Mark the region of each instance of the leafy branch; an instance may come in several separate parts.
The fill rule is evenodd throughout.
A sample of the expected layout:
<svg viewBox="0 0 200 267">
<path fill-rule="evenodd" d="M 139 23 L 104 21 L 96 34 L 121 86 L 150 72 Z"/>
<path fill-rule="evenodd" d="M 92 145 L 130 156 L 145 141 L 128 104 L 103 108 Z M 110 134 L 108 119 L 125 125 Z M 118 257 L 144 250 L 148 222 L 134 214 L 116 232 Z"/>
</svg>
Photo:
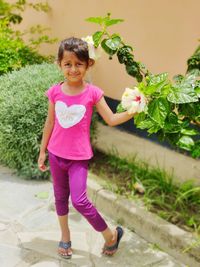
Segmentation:
<svg viewBox="0 0 200 267">
<path fill-rule="evenodd" d="M 47 2 L 44 3 L 40 2 L 33 4 L 26 0 L 19 0 L 14 3 L 8 3 L 8 2 L 4 0 L 0 0 L 0 15 L 1 25 L 4 25 L 4 29 L 7 28 L 7 33 L 9 31 L 11 39 L 13 35 L 13 38 L 17 37 L 18 39 L 23 37 L 24 35 L 31 34 L 31 38 L 29 38 L 29 43 L 28 45 L 32 47 L 34 49 L 38 48 L 39 45 L 43 43 L 53 43 L 58 40 L 56 39 L 58 38 L 51 38 L 46 34 L 43 33 L 50 29 L 38 25 L 30 28 L 30 29 L 23 32 L 19 31 L 15 31 L 12 29 L 12 25 L 15 24 L 20 24 L 23 20 L 23 12 L 29 7 L 34 9 L 39 12 L 47 12 L 51 9 Z M 35 34 L 39 34 L 40 36 L 36 38 L 36 37 L 33 38 L 34 33 Z"/>
<path fill-rule="evenodd" d="M 124 21 L 121 19 L 110 19 L 110 13 L 103 17 L 91 17 L 86 19 L 86 21 L 98 24 L 101 28 L 101 30 L 94 33 L 93 36 L 95 47 L 101 46 L 108 55 L 111 60 L 114 55 L 116 55 L 120 64 L 124 64 L 127 73 L 138 81 L 138 89 L 145 95 L 148 100 L 147 109 L 134 117 L 134 122 L 139 129 L 145 130 L 150 134 L 156 134 L 161 141 L 167 140 L 172 145 L 176 147 L 190 152 L 193 157 L 200 157 L 200 140 L 199 138 L 200 132 L 198 127 L 194 127 L 194 125 L 198 126 L 200 122 L 200 107 L 199 103 L 200 93 L 200 83 L 199 79 L 200 71 L 200 46 L 195 52 L 193 56 L 188 61 L 188 69 L 186 75 L 179 75 L 175 76 L 173 81 L 169 81 L 168 73 L 163 73 L 154 75 L 148 71 L 142 63 L 134 60 L 133 49 L 130 45 L 124 43 L 122 38 L 118 33 L 110 34 L 107 30 L 108 27 Z M 124 111 L 121 104 L 117 107 L 118 112 Z"/>
<path fill-rule="evenodd" d="M 98 24 L 101 28 L 101 31 L 98 31 L 93 34 L 93 38 L 95 47 L 101 46 L 105 52 L 109 55 L 109 59 L 113 59 L 111 58 L 116 54 L 118 58 L 120 64 L 124 64 L 127 72 L 129 75 L 137 79 L 138 82 L 142 82 L 143 76 L 147 75 L 148 71 L 146 70 L 145 72 L 145 66 L 139 62 L 138 62 L 134 60 L 133 49 L 130 45 L 125 44 L 119 34 L 110 34 L 107 30 L 107 28 L 115 24 L 117 24 L 124 21 L 125 20 L 119 19 L 111 19 L 110 17 L 110 13 L 108 13 L 107 16 L 103 17 L 91 17 L 86 19 L 86 21 Z"/>
</svg>

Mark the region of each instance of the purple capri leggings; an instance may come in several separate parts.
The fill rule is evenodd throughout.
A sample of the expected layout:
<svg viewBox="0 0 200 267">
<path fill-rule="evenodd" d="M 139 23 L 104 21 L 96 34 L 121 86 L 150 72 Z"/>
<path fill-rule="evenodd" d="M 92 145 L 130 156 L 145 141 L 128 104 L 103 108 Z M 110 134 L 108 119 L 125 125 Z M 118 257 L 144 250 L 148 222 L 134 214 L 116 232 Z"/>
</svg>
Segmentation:
<svg viewBox="0 0 200 267">
<path fill-rule="evenodd" d="M 104 231 L 107 227 L 107 225 L 104 220 L 93 205 L 88 199 L 86 190 L 87 180 L 88 164 L 88 160 L 70 160 L 59 157 L 49 152 L 48 151 L 49 159 L 50 169 L 53 180 L 53 184 L 55 200 L 56 209 L 57 215 L 62 216 L 68 214 L 69 210 L 68 205 L 69 196 L 71 193 L 71 198 L 72 204 L 88 221 L 92 225 L 95 230 L 100 232 Z"/>
</svg>

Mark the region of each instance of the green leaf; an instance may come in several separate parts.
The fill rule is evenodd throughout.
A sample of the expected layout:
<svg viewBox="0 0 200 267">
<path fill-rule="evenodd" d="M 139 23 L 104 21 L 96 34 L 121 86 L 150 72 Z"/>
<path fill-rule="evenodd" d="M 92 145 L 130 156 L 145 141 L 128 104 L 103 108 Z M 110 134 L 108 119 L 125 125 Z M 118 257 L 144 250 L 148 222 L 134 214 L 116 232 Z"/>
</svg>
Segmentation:
<svg viewBox="0 0 200 267">
<path fill-rule="evenodd" d="M 98 31 L 94 33 L 92 37 L 93 37 L 93 39 L 95 47 L 98 47 L 101 41 L 101 39 L 104 33 L 102 31 Z"/>
<path fill-rule="evenodd" d="M 148 106 L 148 113 L 151 118 L 161 126 L 162 129 L 164 125 L 164 122 L 170 110 L 168 101 L 164 98 L 163 97 L 159 97 L 159 98 L 153 100 Z"/>
<path fill-rule="evenodd" d="M 154 85 L 156 85 L 162 83 L 168 79 L 168 73 L 164 72 L 166 73 L 156 74 L 158 75 L 153 75 L 151 74 L 148 79 L 148 84 L 149 86 Z"/>
<path fill-rule="evenodd" d="M 178 122 L 178 118 L 176 114 L 173 112 L 171 112 L 167 117 L 165 122 L 164 129 L 163 129 L 165 133 L 176 133 L 180 132 L 181 128 L 181 126 Z"/>
<path fill-rule="evenodd" d="M 179 105 L 178 110 L 180 115 L 186 116 L 187 117 L 193 120 L 196 120 L 196 118 L 200 117 L 200 106 L 199 102 L 195 102 L 193 103 L 188 103 Z"/>
<path fill-rule="evenodd" d="M 122 106 L 122 105 L 123 104 L 119 103 L 116 109 L 117 113 L 120 113 L 126 111 Z"/>
<path fill-rule="evenodd" d="M 191 136 L 200 134 L 197 130 L 193 129 L 182 129 L 181 132 L 182 134 Z"/>
<path fill-rule="evenodd" d="M 195 141 L 195 145 L 192 150 L 192 157 L 196 158 L 200 157 L 200 140 L 196 142 Z"/>
<path fill-rule="evenodd" d="M 133 54 L 130 53 L 134 50 L 133 49 L 131 46 L 125 45 L 123 46 L 118 49 L 117 56 L 120 63 L 123 64 L 123 63 L 126 64 L 130 61 L 133 61 Z"/>
<path fill-rule="evenodd" d="M 150 134 L 156 133 L 162 128 L 157 124 L 155 124 L 150 128 L 149 129 L 147 132 Z"/>
<path fill-rule="evenodd" d="M 49 197 L 49 193 L 47 192 L 40 192 L 36 194 L 35 193 L 35 197 L 39 198 L 40 199 L 47 199 Z"/>
<path fill-rule="evenodd" d="M 101 43 L 101 47 L 103 48 L 105 52 L 111 56 L 115 54 L 117 52 L 117 48 L 116 50 L 110 49 L 110 47 L 108 47 L 106 43 L 109 39 L 104 39 Z"/>
<path fill-rule="evenodd" d="M 161 129 L 159 125 L 154 121 L 150 118 L 146 118 L 146 114 L 143 112 L 140 113 L 134 117 L 134 121 L 136 125 L 136 127 L 143 130 L 144 129 L 148 129 L 147 132 L 151 134 L 154 133 L 158 132 Z"/>
<path fill-rule="evenodd" d="M 140 71 L 139 64 L 135 61 L 134 61 L 129 65 L 128 63 L 126 66 L 126 70 L 129 75 L 133 77 L 136 77 Z"/>
<path fill-rule="evenodd" d="M 111 35 L 111 39 L 115 38 L 116 37 L 120 38 L 121 39 L 120 35 L 116 33 L 115 33 Z"/>
<path fill-rule="evenodd" d="M 108 28 L 109 26 L 125 21 L 123 19 L 110 19 L 105 21 L 105 24 Z"/>
<path fill-rule="evenodd" d="M 190 119 L 189 118 L 185 118 L 182 120 L 178 120 L 178 122 L 181 126 L 182 128 L 186 128 L 190 126 Z"/>
<path fill-rule="evenodd" d="M 139 113 L 138 114 L 134 116 L 134 123 L 137 125 L 141 123 L 141 122 L 145 120 L 146 116 L 147 115 L 143 112 Z"/>
<path fill-rule="evenodd" d="M 200 99 L 200 87 L 197 87 L 193 90 L 195 90 L 195 92 Z"/>
<path fill-rule="evenodd" d="M 191 151 L 194 146 L 194 140 L 190 137 L 185 135 L 183 136 L 178 140 L 177 145 L 181 148 L 188 151 Z"/>
<path fill-rule="evenodd" d="M 196 102 L 198 101 L 198 97 L 193 88 L 191 87 L 186 88 L 182 88 L 172 87 L 173 91 L 170 93 L 169 93 L 167 97 L 168 101 L 169 101 L 176 104 L 182 104 L 187 103 Z"/>
<path fill-rule="evenodd" d="M 171 103 L 182 104 L 186 103 L 197 102 L 198 101 L 198 97 L 194 89 L 195 85 L 196 78 L 197 76 L 197 72 L 194 72 L 187 75 L 179 81 L 173 86 L 172 87 L 172 91 L 167 97 L 168 101 L 173 102 Z"/>
<path fill-rule="evenodd" d="M 137 128 L 142 129 L 148 129 L 155 126 L 155 122 L 149 118 L 146 119 L 137 123 Z"/>
<path fill-rule="evenodd" d="M 109 14 L 105 17 L 90 17 L 85 20 L 88 22 L 96 23 L 100 25 L 105 25 L 106 27 L 110 27 L 109 26 L 125 21 L 122 19 L 110 19 L 110 14 Z"/>
<path fill-rule="evenodd" d="M 104 18 L 102 17 L 90 17 L 86 19 L 87 22 L 98 23 L 96 24 L 102 25 L 102 24 L 104 20 Z"/>
<path fill-rule="evenodd" d="M 163 73 L 156 75 L 152 75 L 152 74 L 147 77 L 146 78 L 147 85 L 145 89 L 145 94 L 147 95 L 151 95 L 155 93 L 156 92 L 161 93 L 162 91 L 162 94 L 166 94 L 166 91 L 165 93 L 166 89 L 168 94 L 168 90 L 169 92 L 167 85 L 169 84 L 168 77 L 168 73 Z M 164 89 L 165 86 L 165 90 Z"/>
<path fill-rule="evenodd" d="M 121 43 L 121 38 L 119 36 L 115 36 L 114 38 L 106 40 L 105 44 L 112 50 L 115 51 L 118 49 Z"/>
</svg>

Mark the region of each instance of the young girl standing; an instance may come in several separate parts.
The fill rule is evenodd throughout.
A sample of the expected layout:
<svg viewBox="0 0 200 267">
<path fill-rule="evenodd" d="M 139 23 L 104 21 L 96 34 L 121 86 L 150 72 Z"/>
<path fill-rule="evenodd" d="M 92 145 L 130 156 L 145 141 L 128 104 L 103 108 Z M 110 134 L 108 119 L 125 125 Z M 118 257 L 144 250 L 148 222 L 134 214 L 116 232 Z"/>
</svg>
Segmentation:
<svg viewBox="0 0 200 267">
<path fill-rule="evenodd" d="M 70 231 L 68 225 L 68 203 L 69 195 L 71 195 L 72 204 L 88 221 L 96 231 L 101 232 L 105 240 L 105 244 L 103 248 L 103 254 L 112 255 L 116 252 L 121 238 L 123 234 L 123 229 L 119 226 L 115 229 L 110 229 L 93 204 L 88 200 L 86 190 L 86 185 L 88 166 L 88 161 L 93 155 L 90 142 L 90 127 L 93 109 L 94 106 L 108 125 L 113 126 L 120 124 L 132 118 L 134 114 L 130 115 L 126 112 L 114 114 L 108 106 L 103 96 L 103 91 L 97 87 L 84 81 L 84 77 L 88 69 L 94 64 L 94 60 L 89 58 L 88 46 L 86 42 L 80 39 L 74 37 L 63 40 L 60 45 L 58 52 L 58 64 L 65 77 L 65 81 L 51 87 L 46 93 L 49 99 L 48 114 L 45 122 L 38 161 L 38 166 L 41 171 L 46 171 L 47 167 L 45 166 L 46 154 L 46 148 L 48 151 L 50 169 L 53 180 L 53 184 L 55 200 L 55 204 L 61 231 L 61 240 L 58 246 L 58 254 L 68 259 L 72 255 Z"/>
</svg>

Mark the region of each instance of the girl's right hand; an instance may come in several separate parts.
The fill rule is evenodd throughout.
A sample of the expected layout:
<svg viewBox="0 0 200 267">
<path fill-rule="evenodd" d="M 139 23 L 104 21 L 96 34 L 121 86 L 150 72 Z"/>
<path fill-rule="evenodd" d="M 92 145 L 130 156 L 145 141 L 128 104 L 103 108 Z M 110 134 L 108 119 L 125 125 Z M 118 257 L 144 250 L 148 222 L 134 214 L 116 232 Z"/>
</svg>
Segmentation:
<svg viewBox="0 0 200 267">
<path fill-rule="evenodd" d="M 46 153 L 44 152 L 40 153 L 42 152 L 40 152 L 38 160 L 38 166 L 39 170 L 41 170 L 43 172 L 47 171 L 48 169 L 46 165 L 44 163 L 46 159 Z"/>
</svg>

